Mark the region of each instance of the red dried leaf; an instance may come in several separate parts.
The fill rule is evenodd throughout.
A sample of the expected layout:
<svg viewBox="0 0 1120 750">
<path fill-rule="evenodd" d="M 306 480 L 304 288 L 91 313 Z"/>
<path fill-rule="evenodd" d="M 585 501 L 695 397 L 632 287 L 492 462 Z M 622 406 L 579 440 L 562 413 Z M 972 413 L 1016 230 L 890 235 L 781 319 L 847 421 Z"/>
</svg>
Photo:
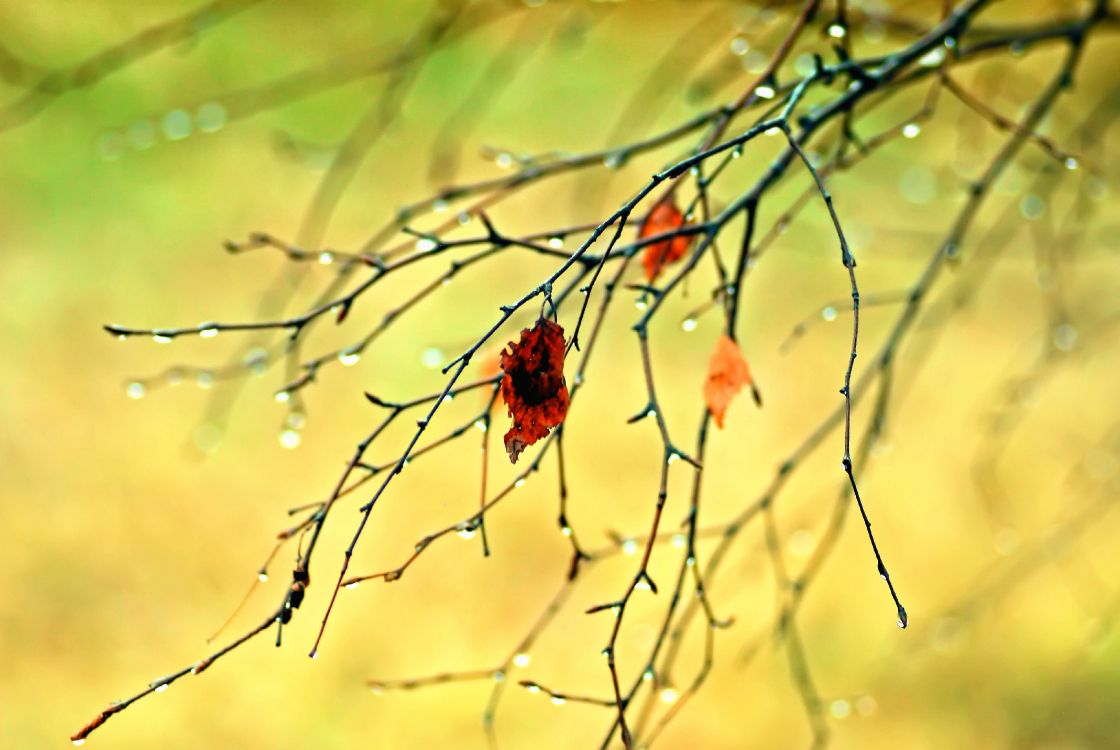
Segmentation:
<svg viewBox="0 0 1120 750">
<path fill-rule="evenodd" d="M 664 267 L 683 258 L 691 242 L 691 236 L 683 235 L 647 245 L 643 255 L 643 264 L 648 281 L 652 283 Z M 655 205 L 639 228 L 638 238 L 642 239 L 679 230 L 685 225 L 684 217 L 670 197 Z"/>
<path fill-rule="evenodd" d="M 504 373 L 501 385 L 502 398 L 513 421 L 511 428 L 504 436 L 505 446 L 511 462 L 515 464 L 522 450 L 549 434 L 550 430 L 564 421 L 570 403 L 563 372 L 565 350 L 564 331 L 558 323 L 541 318 L 532 329 L 524 329 L 517 343 L 510 342 L 508 350 L 502 351 L 501 368 Z"/>
<path fill-rule="evenodd" d="M 726 412 L 731 402 L 744 385 L 750 385 L 755 402 L 761 406 L 761 396 L 752 379 L 747 363 L 735 341 L 725 335 L 721 335 L 717 341 L 710 360 L 708 373 L 704 388 L 705 401 L 718 427 L 722 429 Z"/>
</svg>

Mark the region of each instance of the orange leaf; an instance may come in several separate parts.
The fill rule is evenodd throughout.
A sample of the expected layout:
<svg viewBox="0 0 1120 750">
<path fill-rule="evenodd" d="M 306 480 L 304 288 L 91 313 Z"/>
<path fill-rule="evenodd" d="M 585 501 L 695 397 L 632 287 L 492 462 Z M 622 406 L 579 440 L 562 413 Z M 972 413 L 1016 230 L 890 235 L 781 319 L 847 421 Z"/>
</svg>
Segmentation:
<svg viewBox="0 0 1120 750">
<path fill-rule="evenodd" d="M 652 283 L 665 266 L 678 261 L 685 255 L 691 242 L 691 236 L 681 235 L 647 245 L 643 255 L 643 264 L 648 281 Z M 654 206 L 639 228 L 638 238 L 642 239 L 679 230 L 685 225 L 685 218 L 670 197 Z"/>
<path fill-rule="evenodd" d="M 501 353 L 501 368 L 504 373 L 501 385 L 502 398 L 513 421 L 510 429 L 504 436 L 505 446 L 511 462 L 515 463 L 523 450 L 549 434 L 552 428 L 561 424 L 565 419 L 569 404 L 569 396 L 563 373 L 565 350 L 564 331 L 558 323 L 541 318 L 532 329 L 524 329 L 517 343 L 510 342 L 509 349 Z"/>
<path fill-rule="evenodd" d="M 735 341 L 726 335 L 721 335 L 717 341 L 710 360 L 708 373 L 704 388 L 705 400 L 718 428 L 722 429 L 727 409 L 732 401 L 744 385 L 750 385 L 755 402 L 761 407 L 761 396 L 753 381 L 747 363 Z"/>
</svg>

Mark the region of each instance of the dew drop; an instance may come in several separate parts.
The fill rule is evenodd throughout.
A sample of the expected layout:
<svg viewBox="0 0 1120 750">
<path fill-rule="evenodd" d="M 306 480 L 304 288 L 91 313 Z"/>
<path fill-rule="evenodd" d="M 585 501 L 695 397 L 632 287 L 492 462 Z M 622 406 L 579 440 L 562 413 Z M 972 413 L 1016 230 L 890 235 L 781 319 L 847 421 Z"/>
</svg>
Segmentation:
<svg viewBox="0 0 1120 750">
<path fill-rule="evenodd" d="M 126 388 L 126 392 L 129 398 L 134 399 L 140 399 L 144 397 L 146 393 L 145 385 L 141 382 L 137 381 L 133 381 L 128 384 Z"/>
<path fill-rule="evenodd" d="M 328 265 L 334 262 L 334 256 L 330 251 L 324 251 L 319 254 L 318 258 L 318 262 L 322 265 Z"/>
<path fill-rule="evenodd" d="M 558 706 L 564 705 L 566 703 L 566 699 L 561 696 L 553 695 L 550 699 L 551 703 Z"/>
<path fill-rule="evenodd" d="M 266 571 L 262 571 L 258 573 L 258 582 L 265 583 L 270 579 Z"/>
<path fill-rule="evenodd" d="M 686 332 L 690 332 L 694 331 L 697 327 L 697 319 L 690 317 L 683 319 L 681 326 L 682 330 Z"/>
<path fill-rule="evenodd" d="M 282 390 L 275 393 L 274 398 L 277 403 L 286 403 L 290 400 L 291 396 L 290 392 L 286 390 Z"/>
<path fill-rule="evenodd" d="M 282 431 L 279 436 L 279 441 L 282 447 L 289 450 L 297 448 L 301 442 L 301 436 L 298 431 L 289 428 Z"/>
<path fill-rule="evenodd" d="M 835 719 L 845 719 L 851 714 L 851 706 L 848 700 L 842 699 L 837 699 L 832 702 L 830 706 L 830 712 Z"/>
<path fill-rule="evenodd" d="M 659 692 L 659 697 L 662 702 L 668 704 L 674 704 L 679 698 L 679 693 L 674 687 L 665 687 Z"/>
<path fill-rule="evenodd" d="M 444 359 L 444 354 L 441 349 L 434 347 L 428 347 L 421 353 L 421 364 L 425 367 L 431 369 L 435 369 L 440 367 Z"/>
<path fill-rule="evenodd" d="M 340 363 L 345 366 L 353 366 L 360 360 L 360 354 L 356 351 L 352 349 L 344 350 L 339 353 L 338 358 Z"/>
<path fill-rule="evenodd" d="M 755 93 L 758 98 L 769 100 L 775 96 L 775 90 L 770 85 L 761 85 L 756 88 Z"/>
<path fill-rule="evenodd" d="M 828 34 L 831 38 L 838 39 L 842 39 L 846 36 L 847 32 L 846 28 L 843 25 L 835 23 L 828 26 Z"/>
<path fill-rule="evenodd" d="M 564 245 L 564 237 L 557 235 L 549 238 L 547 242 L 548 246 L 553 249 L 562 249 Z"/>
<path fill-rule="evenodd" d="M 415 244 L 416 250 L 419 252 L 430 252 L 436 249 L 439 245 L 438 241 L 430 237 L 421 237 Z"/>
<path fill-rule="evenodd" d="M 200 371 L 196 374 L 195 379 L 196 384 L 199 388 L 208 389 L 214 385 L 214 375 L 208 371 Z"/>
<path fill-rule="evenodd" d="M 521 668 L 527 667 L 531 661 L 530 655 L 526 653 L 517 653 L 512 660 L 514 665 L 515 666 Z"/>
<path fill-rule="evenodd" d="M 632 539 L 625 539 L 622 544 L 622 550 L 625 555 L 632 555 L 636 554 L 638 547 L 636 540 Z"/>
<path fill-rule="evenodd" d="M 205 323 L 200 326 L 199 335 L 202 338 L 212 338 L 218 335 L 219 331 L 215 324 L 211 323 Z"/>
<path fill-rule="evenodd" d="M 909 139 L 915 139 L 921 132 L 921 127 L 916 123 L 911 122 L 906 124 L 901 130 L 903 137 Z"/>
<path fill-rule="evenodd" d="M 935 67 L 944 61 L 946 54 L 946 49 L 943 47 L 937 47 L 924 54 L 919 60 L 919 64 L 925 67 Z"/>
<path fill-rule="evenodd" d="M 821 311 L 821 319 L 827 322 L 830 322 L 836 319 L 837 315 L 837 310 L 832 306 L 826 306 Z"/>
</svg>

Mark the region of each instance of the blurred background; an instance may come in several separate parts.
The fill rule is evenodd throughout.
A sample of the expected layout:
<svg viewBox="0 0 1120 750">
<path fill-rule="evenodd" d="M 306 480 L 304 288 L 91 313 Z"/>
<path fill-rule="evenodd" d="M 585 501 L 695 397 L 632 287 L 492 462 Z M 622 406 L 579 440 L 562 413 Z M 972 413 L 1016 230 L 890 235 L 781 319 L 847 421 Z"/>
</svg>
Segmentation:
<svg viewBox="0 0 1120 750">
<path fill-rule="evenodd" d="M 0 2 L 0 523 L 7 534 L 0 560 L 10 579 L 0 603 L 0 747 L 58 747 L 107 704 L 211 653 L 206 641 L 236 608 L 296 506 L 327 496 L 356 444 L 382 415 L 361 392 L 404 401 L 441 387 L 438 367 L 476 340 L 498 313 L 555 268 L 556 259 L 507 253 L 474 267 L 391 326 L 350 368 L 331 363 L 288 404 L 273 396 L 288 380 L 266 337 L 235 333 L 163 343 L 106 336 L 103 323 L 155 327 L 256 319 L 308 308 L 334 277 L 334 264 L 292 262 L 270 247 L 231 256 L 222 245 L 264 230 L 310 251 L 359 248 L 404 207 L 448 184 L 508 175 L 523 155 L 591 151 L 643 139 L 735 97 L 764 67 L 797 10 L 791 3 L 555 2 L 417 2 Z M 1120 325 L 1115 28 L 1106 26 L 1087 41 L 1075 88 L 1060 99 L 1041 130 L 1063 153 L 1027 143 L 993 187 L 975 224 L 897 353 L 884 432 L 857 471 L 879 543 L 913 623 L 901 631 L 854 507 L 796 616 L 797 635 L 833 748 L 1120 748 L 1120 643 L 1116 497 L 1120 491 Z M 309 597 L 275 649 L 271 632 L 114 717 L 88 741 L 101 748 L 487 748 L 481 720 L 495 682 L 490 677 L 395 691 L 391 681 L 502 667 L 564 584 L 572 548 L 557 528 L 557 466 L 552 459 L 488 516 L 489 558 L 476 537 L 433 543 L 400 580 L 342 591 L 318 659 L 306 658 L 365 495 L 340 507 L 316 554 Z M 564 432 L 570 521 L 584 547 L 618 551 L 583 572 L 555 618 L 509 671 L 494 725 L 501 748 L 598 747 L 610 722 L 610 709 L 536 695 L 514 684 L 529 679 L 570 694 L 611 697 L 602 656 L 612 617 L 582 612 L 619 596 L 637 568 L 624 539 L 647 532 L 662 459 L 654 423 L 624 424 L 646 401 L 633 325 L 639 294 L 621 291 Z M 779 235 L 747 276 L 742 344 L 766 403 L 760 410 L 741 395 L 707 448 L 701 527 L 719 528 L 760 498 L 777 468 L 836 405 L 850 342 L 849 288 L 826 214 L 813 202 Z M 708 588 L 714 607 L 735 624 L 716 633 L 712 674 L 656 740 L 661 747 L 807 747 L 813 735 L 787 642 L 772 633 L 784 593 L 775 586 L 773 554 L 795 574 L 813 559 L 844 486 L 840 432 L 807 455 L 774 501 L 775 554 L 758 519 L 738 536 Z M 859 377 L 903 309 L 899 303 L 944 238 L 973 181 L 1009 136 L 944 91 L 921 121 L 830 182 L 855 252 L 865 300 Z M 405 472 L 377 507 L 350 570 L 367 574 L 401 565 L 422 536 L 468 517 L 479 501 L 479 442 L 474 432 Z M 489 210 L 500 229 L 512 233 L 597 222 L 693 143 L 688 138 L 659 150 L 550 179 Z M 650 335 L 666 420 L 684 448 L 693 447 L 707 358 L 722 324 L 717 309 L 701 314 L 714 278 L 707 269 L 659 315 Z M 993 109 L 1016 120 L 1061 65 L 1061 45 L 1036 44 L 959 67 L 955 80 Z M 894 51 L 937 20 L 940 3 L 853 2 L 849 40 L 857 56 Z M 442 262 L 404 274 L 355 306 L 345 325 L 312 329 L 303 354 L 314 357 L 356 340 L 447 266 Z M 628 611 L 618 661 L 630 680 L 656 638 L 667 590 Z M 652 724 L 683 694 L 705 658 L 702 619 L 688 631 L 677 668 L 660 678 Z M 287 545 L 219 643 L 253 626 L 281 599 L 295 548 Z M 929 84 L 916 85 L 856 121 L 866 137 L 908 122 L 928 104 Z M 1083 3 L 999 3 L 984 23 L 1021 25 L 1077 15 Z M 750 147 L 712 196 L 729 203 L 770 163 L 777 138 Z M 812 71 L 812 51 L 831 56 L 826 2 L 779 77 Z M 692 468 L 673 465 L 664 527 L 674 531 L 687 511 Z M 766 230 L 809 183 L 797 173 L 765 209 Z M 654 577 L 668 588 L 681 552 L 672 542 L 654 550 Z M 491 491 L 514 476 L 495 436 L 490 451 Z M 449 429 L 486 403 L 470 393 L 437 426 Z M 411 431 L 402 429 L 374 451 L 376 462 L 394 460 Z M 497 334 L 488 357 L 533 319 L 527 312 Z M 874 391 L 856 409 L 854 443 L 867 431 Z M 454 214 L 435 213 L 415 222 L 430 229 Z M 366 679 L 391 682 L 375 695 Z"/>
</svg>

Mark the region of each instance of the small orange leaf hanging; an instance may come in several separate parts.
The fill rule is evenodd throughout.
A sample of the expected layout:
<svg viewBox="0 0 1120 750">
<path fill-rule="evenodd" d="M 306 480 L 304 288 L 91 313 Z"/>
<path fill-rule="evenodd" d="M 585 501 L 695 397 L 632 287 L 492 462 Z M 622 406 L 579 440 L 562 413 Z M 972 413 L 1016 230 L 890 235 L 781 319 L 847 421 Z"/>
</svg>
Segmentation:
<svg viewBox="0 0 1120 750">
<path fill-rule="evenodd" d="M 761 395 L 753 381 L 747 363 L 735 341 L 726 335 L 721 335 L 717 341 L 710 360 L 708 373 L 704 388 L 705 400 L 718 428 L 722 429 L 727 409 L 732 401 L 744 385 L 749 385 L 756 404 L 761 405 Z"/>
<path fill-rule="evenodd" d="M 652 283 L 665 266 L 678 261 L 685 255 L 691 242 L 691 236 L 681 235 L 646 245 L 642 260 L 647 280 Z M 670 195 L 654 206 L 639 228 L 638 238 L 642 239 L 679 230 L 685 225 L 685 219 Z"/>
<path fill-rule="evenodd" d="M 501 384 L 502 398 L 513 421 L 510 429 L 504 436 L 505 446 L 511 462 L 515 464 L 522 450 L 548 435 L 550 431 L 564 421 L 570 403 L 563 372 L 565 349 L 564 331 L 557 322 L 541 318 L 532 329 L 524 329 L 517 343 L 510 342 L 508 349 L 501 353 L 501 368 L 504 373 Z"/>
</svg>

